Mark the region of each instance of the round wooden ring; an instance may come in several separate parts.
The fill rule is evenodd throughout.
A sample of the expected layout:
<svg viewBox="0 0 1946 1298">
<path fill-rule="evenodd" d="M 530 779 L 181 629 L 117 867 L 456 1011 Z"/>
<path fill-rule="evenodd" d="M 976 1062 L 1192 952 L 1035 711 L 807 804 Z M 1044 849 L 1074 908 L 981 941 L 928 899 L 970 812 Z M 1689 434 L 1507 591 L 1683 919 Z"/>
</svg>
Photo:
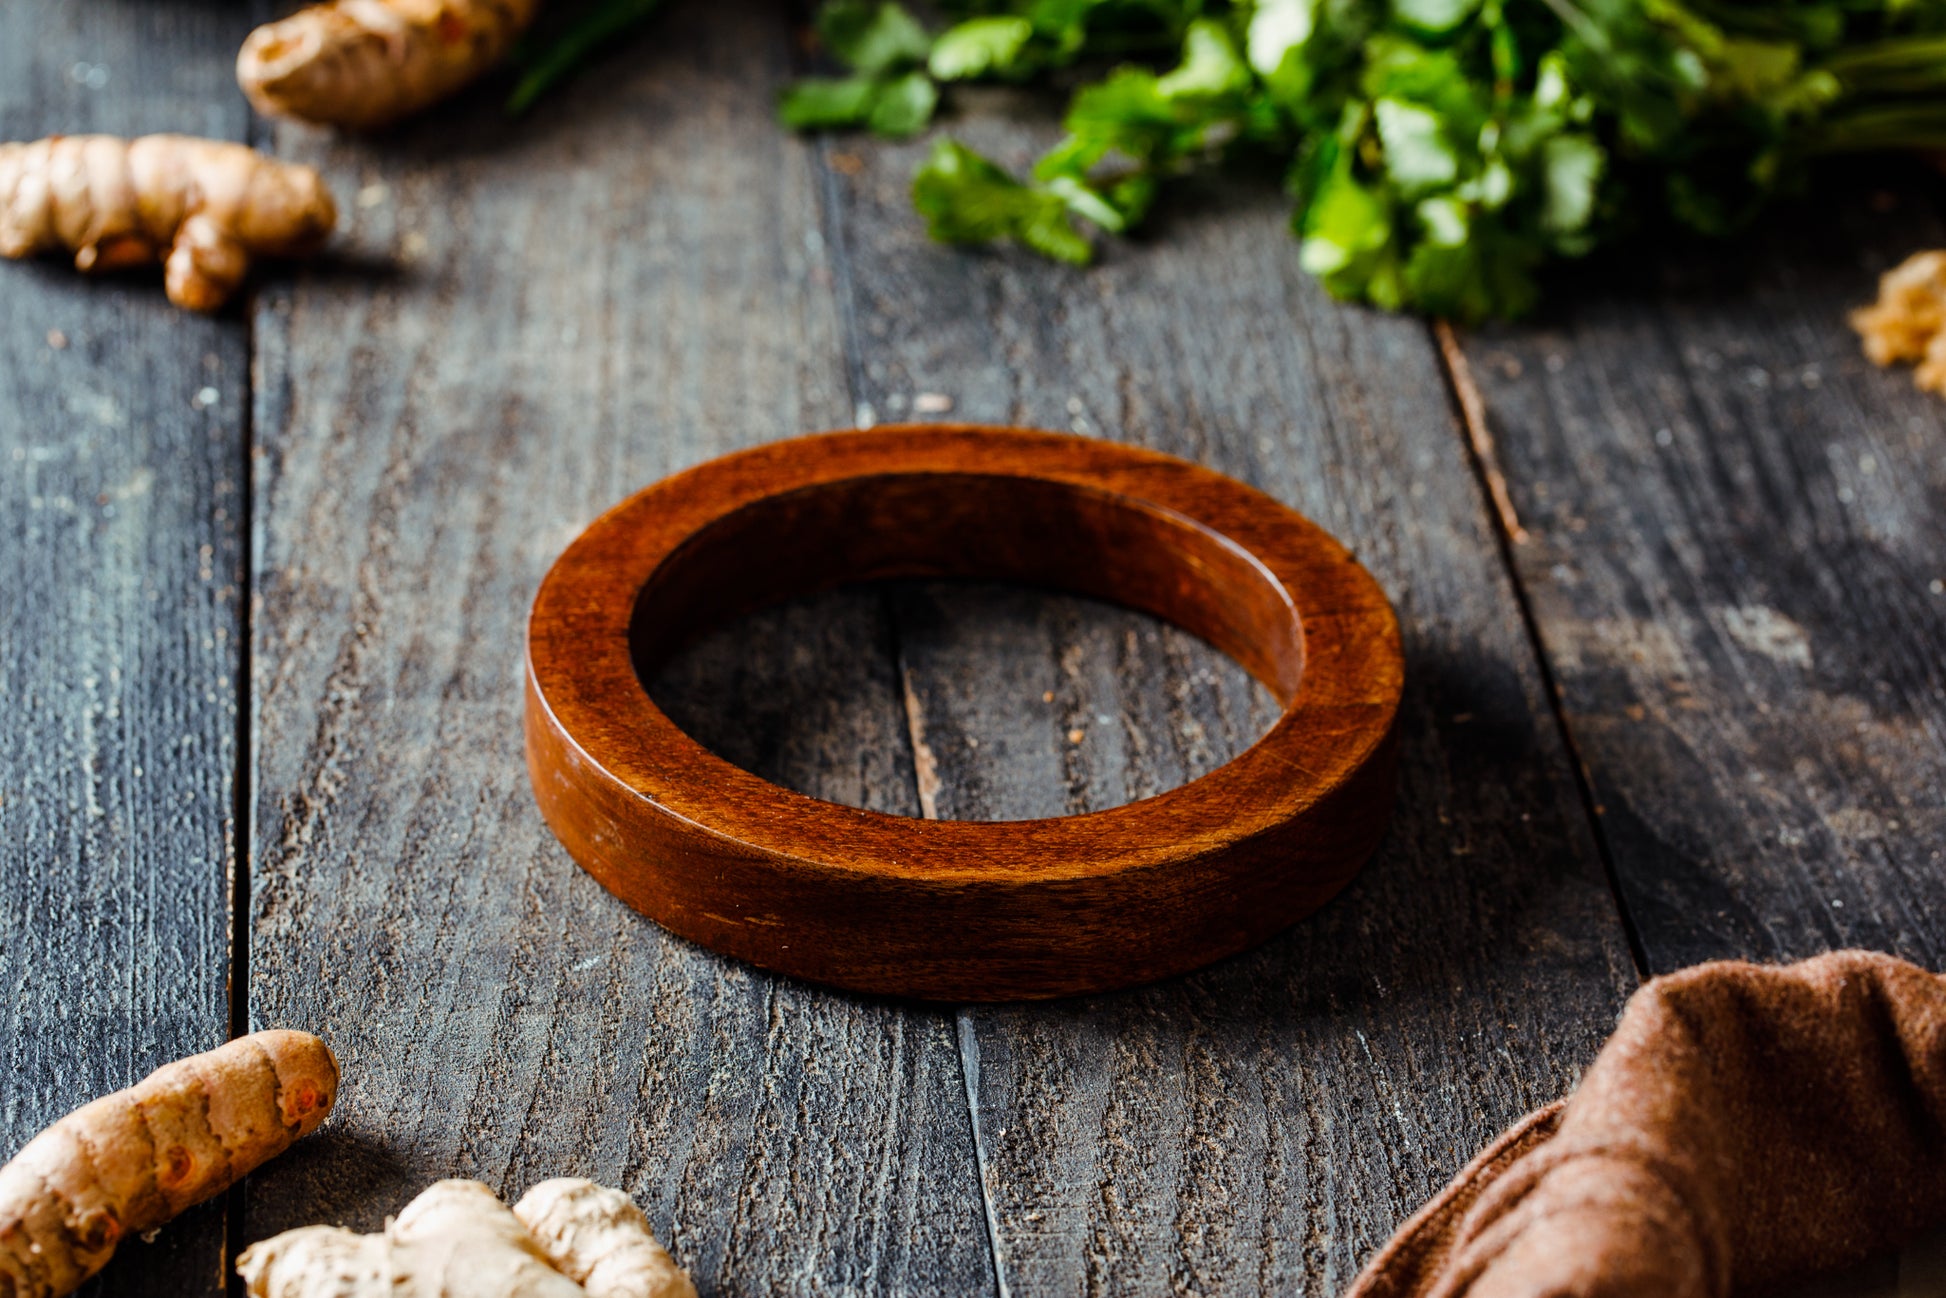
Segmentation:
<svg viewBox="0 0 1946 1298">
<path fill-rule="evenodd" d="M 528 768 L 544 817 L 575 859 L 618 897 L 682 936 L 771 969 L 860 991 L 952 1000 L 1040 998 L 1126 986 L 1184 971 L 1255 944 L 1323 904 L 1355 875 L 1380 840 L 1393 794 L 1393 731 L 1404 675 L 1397 622 L 1381 589 L 1345 548 L 1314 524 L 1254 489 L 1183 460 L 1114 443 L 1035 431 L 927 425 L 819 435 L 756 447 L 688 470 L 642 491 L 602 516 L 567 549 L 541 583 L 528 628 L 525 725 Z M 994 579 L 1071 591 L 1143 610 L 1195 632 L 1239 661 L 1283 700 L 1283 715 L 1257 744 L 1209 775 L 1155 797 L 1081 816 L 999 823 L 910 819 L 823 802 L 771 784 L 721 759 L 681 731 L 650 699 L 641 681 L 693 635 L 769 603 L 855 581 L 938 577 Z"/>
</svg>

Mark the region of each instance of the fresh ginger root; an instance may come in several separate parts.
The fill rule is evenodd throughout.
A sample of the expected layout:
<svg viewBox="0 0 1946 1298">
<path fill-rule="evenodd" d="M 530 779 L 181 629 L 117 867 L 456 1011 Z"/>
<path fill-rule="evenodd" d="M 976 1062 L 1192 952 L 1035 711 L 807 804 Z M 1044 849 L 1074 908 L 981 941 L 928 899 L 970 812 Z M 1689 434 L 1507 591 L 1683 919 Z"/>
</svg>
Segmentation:
<svg viewBox="0 0 1946 1298">
<path fill-rule="evenodd" d="M 241 48 L 237 64 L 237 79 L 247 98 L 261 113 L 362 130 L 380 128 L 416 113 L 449 96 L 500 61 L 534 18 L 540 0 L 328 0 L 256 29 Z"/>
<path fill-rule="evenodd" d="M 237 1261 L 250 1298 L 585 1298 L 585 1290 L 557 1271 L 521 1222 L 482 1184 L 464 1179 L 437 1182 L 409 1204 L 380 1234 L 360 1235 L 331 1226 L 302 1227 L 250 1246 Z"/>
<path fill-rule="evenodd" d="M 160 1068 L 134 1087 L 100 1098 L 69 1114 L 32 1139 L 0 1172 L 0 1293 L 12 1298 L 52 1298 L 72 1292 L 104 1266 L 123 1237 L 153 1230 L 188 1207 L 214 1196 L 321 1124 L 330 1112 L 339 1081 L 336 1061 L 326 1044 L 306 1032 L 263 1031 Z"/>
<path fill-rule="evenodd" d="M 625 1195 L 579 1180 L 550 1181 L 533 1189 L 514 1211 L 504 1206 L 487 1187 L 473 1180 L 446 1180 L 427 1188 L 378 1234 L 362 1235 L 330 1226 L 301 1227 L 253 1245 L 237 1261 L 249 1298 L 694 1298 L 694 1288 L 656 1241 L 646 1220 Z"/>
<path fill-rule="evenodd" d="M 579 1283 L 591 1298 L 697 1298 L 692 1282 L 656 1239 L 644 1214 L 626 1194 L 579 1178 L 560 1178 L 536 1184 L 514 1207 L 513 1213 L 525 1224 L 559 1271 Z"/>
<path fill-rule="evenodd" d="M 132 140 L 106 136 L 57 136 L 29 143 L 0 143 L 0 256 L 14 258 L 54 251 L 73 251 L 76 268 L 84 272 L 107 271 L 164 261 L 168 299 L 189 310 L 212 311 L 240 285 L 254 256 L 295 256 L 314 251 L 328 236 L 337 218 L 333 201 L 314 168 L 277 162 L 241 144 L 157 134 Z"/>
<path fill-rule="evenodd" d="M 1899 361 L 1917 361 L 1914 380 L 1919 388 L 1946 395 L 1946 251 L 1918 252 L 1881 277 L 1879 299 L 1874 305 L 1854 311 L 1849 321 L 1860 335 L 1866 356 L 1876 364 L 1885 367 Z"/>
</svg>

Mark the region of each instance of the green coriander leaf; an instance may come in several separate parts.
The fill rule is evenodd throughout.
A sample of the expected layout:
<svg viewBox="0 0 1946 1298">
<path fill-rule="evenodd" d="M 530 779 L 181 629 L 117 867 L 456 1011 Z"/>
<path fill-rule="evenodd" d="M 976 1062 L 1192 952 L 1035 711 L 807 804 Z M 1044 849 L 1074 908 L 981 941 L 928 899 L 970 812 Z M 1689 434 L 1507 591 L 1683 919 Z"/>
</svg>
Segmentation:
<svg viewBox="0 0 1946 1298">
<path fill-rule="evenodd" d="M 1158 76 L 1140 68 L 1124 67 L 1116 69 L 1105 81 L 1084 87 L 1074 95 L 1063 124 L 1072 133 L 1111 133 L 1129 128 L 1165 129 L 1175 124 L 1176 116 L 1167 96 L 1161 92 Z"/>
<path fill-rule="evenodd" d="M 1003 170 L 955 140 L 939 139 L 913 181 L 913 200 L 934 238 L 948 242 L 979 242 L 1007 237 L 1019 223 L 1031 191 Z"/>
<path fill-rule="evenodd" d="M 1539 63 L 1532 96 L 1535 107 L 1547 112 L 1568 111 L 1572 102 L 1572 90 L 1565 61 L 1557 51 L 1544 56 Z"/>
<path fill-rule="evenodd" d="M 1024 185 L 999 167 L 952 139 L 937 140 L 929 157 L 913 179 L 913 201 L 935 239 L 953 243 L 980 242 L 1011 238 L 1050 258 L 1080 264 L 1092 259 L 1092 247 L 1069 219 L 1069 202 L 1060 194 Z"/>
<path fill-rule="evenodd" d="M 1453 31 L 1473 15 L 1478 8 L 1480 0 L 1392 0 L 1392 13 L 1402 24 L 1428 35 L 1440 35 Z"/>
<path fill-rule="evenodd" d="M 1110 154 L 1118 153 L 1132 161 L 1144 161 L 1164 146 L 1180 125 L 1171 102 L 1160 93 L 1155 75 L 1129 66 L 1115 71 L 1107 80 L 1076 92 L 1064 122 L 1069 136 L 1039 162 L 1035 173 L 1044 179 L 1061 174 L 1084 176 Z"/>
<path fill-rule="evenodd" d="M 1023 49 L 1035 34 L 1032 23 L 1020 16 L 995 16 L 970 19 L 947 30 L 934 41 L 928 61 L 928 68 L 933 77 L 943 80 L 962 80 L 1013 70 Z"/>
<path fill-rule="evenodd" d="M 1182 61 L 1177 68 L 1156 81 L 1155 89 L 1164 99 L 1209 98 L 1245 93 L 1253 83 L 1251 75 L 1224 25 L 1212 19 L 1200 19 L 1190 25 L 1185 35 Z"/>
<path fill-rule="evenodd" d="M 1046 183 L 1046 191 L 1061 199 L 1069 210 L 1113 233 L 1122 233 L 1129 221 L 1113 202 L 1071 176 L 1055 176 Z"/>
<path fill-rule="evenodd" d="M 1370 99 L 1392 99 L 1417 105 L 1446 119 L 1452 139 L 1471 137 L 1493 115 L 1492 88 L 1473 75 L 1454 51 L 1433 49 L 1395 35 L 1386 34 L 1372 38 L 1366 45 L 1361 87 Z"/>
<path fill-rule="evenodd" d="M 1536 300 L 1538 271 L 1551 258 L 1581 255 L 1622 229 L 1660 215 L 1716 234 L 1734 230 L 1822 152 L 1946 143 L 1946 0 L 950 0 L 944 9 L 959 21 L 934 42 L 897 2 L 833 0 L 819 22 L 829 47 L 861 75 L 796 91 L 785 107 L 791 121 L 859 123 L 908 134 L 932 118 L 940 80 L 1043 77 L 1077 63 L 1108 70 L 1078 78 L 1060 143 L 1022 180 L 950 141 L 937 147 L 914 181 L 914 199 L 936 237 L 958 241 L 1010 239 L 1060 260 L 1085 261 L 1094 229 L 1120 233 L 1144 216 L 1166 180 L 1230 156 L 1256 152 L 1283 159 L 1295 202 L 1300 262 L 1338 296 L 1471 318 L 1520 313 Z"/>
<path fill-rule="evenodd" d="M 1159 182 L 1153 174 L 1145 171 L 1136 171 L 1114 179 L 1106 185 L 1105 199 L 1114 210 L 1122 215 L 1123 228 L 1131 227 L 1144 217 L 1153 203 L 1159 189 Z M 1113 232 L 1119 233 L 1122 229 L 1102 223 Z"/>
<path fill-rule="evenodd" d="M 809 78 L 801 80 L 786 89 L 780 97 L 779 116 L 784 125 L 794 130 L 834 129 L 863 126 L 870 120 L 878 97 L 876 83 L 869 77 L 855 76 L 844 78 Z"/>
<path fill-rule="evenodd" d="M 1439 117 L 1429 110 L 1394 99 L 1379 99 L 1374 105 L 1375 124 L 1383 147 L 1386 173 L 1405 195 L 1413 195 L 1452 184 L 1458 176 L 1459 160 L 1453 148 L 1444 138 Z"/>
<path fill-rule="evenodd" d="M 1300 264 L 1305 270 L 1328 281 L 1339 277 L 1354 281 L 1369 270 L 1389 246 L 1392 236 L 1390 206 L 1377 194 L 1356 182 L 1343 167 L 1324 179 L 1300 217 Z"/>
<path fill-rule="evenodd" d="M 1451 247 L 1461 246 L 1467 241 L 1470 225 L 1470 218 L 1466 205 L 1457 199 L 1446 197 L 1427 199 L 1416 207 L 1416 212 L 1424 238 L 1429 243 Z"/>
<path fill-rule="evenodd" d="M 1529 241 L 1508 233 L 1491 220 L 1472 218 L 1447 200 L 1431 200 L 1416 209 L 1423 237 L 1408 255 L 1401 274 L 1406 301 L 1419 310 L 1471 323 L 1484 318 L 1516 316 L 1530 310 L 1538 295 L 1531 271 L 1543 253 Z"/>
<path fill-rule="evenodd" d="M 898 71 L 925 63 L 932 41 L 923 28 L 907 10 L 893 0 L 871 3 L 866 0 L 833 0 L 820 11 L 817 21 L 818 34 L 832 54 L 854 70 L 872 76 Z"/>
<path fill-rule="evenodd" d="M 1460 188 L 1462 196 L 1490 210 L 1504 207 L 1513 196 L 1516 185 L 1514 174 L 1502 159 L 1494 158 L 1489 161 L 1475 180 Z"/>
<path fill-rule="evenodd" d="M 871 129 L 880 135 L 897 138 L 909 136 L 924 128 L 930 120 L 938 100 L 937 88 L 926 72 L 914 71 L 876 85 L 868 120 Z"/>
<path fill-rule="evenodd" d="M 1541 163 L 1544 189 L 1540 217 L 1541 227 L 1558 239 L 1578 233 L 1585 228 L 1593 215 L 1598 184 L 1604 172 L 1605 157 L 1600 145 L 1588 135 L 1570 134 L 1551 137 L 1541 148 Z"/>
<path fill-rule="evenodd" d="M 1277 72 L 1287 59 L 1308 41 L 1314 29 L 1316 17 L 1316 0 L 1258 0 L 1248 21 L 1246 46 L 1250 66 L 1260 75 L 1268 77 Z"/>
<path fill-rule="evenodd" d="M 1093 259 L 1093 249 L 1087 238 L 1077 231 L 1059 208 L 1036 209 L 1015 231 L 1015 236 L 1021 243 L 1044 256 L 1070 264 L 1085 265 Z"/>
<path fill-rule="evenodd" d="M 842 78 L 808 78 L 787 89 L 780 100 L 780 117 L 786 125 L 799 131 L 867 126 L 880 135 L 904 138 L 926 127 L 938 103 L 938 88 L 922 69 L 932 41 L 909 13 L 897 3 L 862 0 L 830 0 L 818 14 L 818 32 L 834 56 L 854 67 L 855 75 Z"/>
<path fill-rule="evenodd" d="M 1713 88 L 1717 93 L 1748 100 L 1761 100 L 1787 89 L 1798 76 L 1801 64 L 1798 46 L 1785 43 L 1732 39 L 1723 42 L 1720 53 L 1713 63 Z"/>
<path fill-rule="evenodd" d="M 1493 302 L 1480 261 L 1480 253 L 1465 242 L 1450 244 L 1427 240 L 1417 245 L 1407 260 L 1402 273 L 1405 289 L 1414 307 L 1436 315 L 1471 322 L 1492 314 Z"/>
<path fill-rule="evenodd" d="M 1709 78 L 1708 68 L 1702 56 L 1693 50 L 1683 49 L 1676 52 L 1671 59 L 1670 64 L 1679 85 L 1699 91 L 1707 86 Z"/>
<path fill-rule="evenodd" d="M 1180 66 L 1162 77 L 1137 67 L 1120 67 L 1104 81 L 1076 92 L 1065 121 L 1069 135 L 1037 164 L 1036 175 L 1045 181 L 1064 176 L 1088 182 L 1094 193 L 1108 187 L 1104 201 L 1114 204 L 1126 222 L 1147 209 L 1154 192 L 1153 176 L 1174 171 L 1188 156 L 1216 149 L 1237 136 L 1244 126 L 1239 117 L 1255 82 L 1225 27 L 1212 20 L 1197 20 L 1187 29 Z M 1120 188 L 1119 178 L 1099 179 L 1094 173 L 1103 166 L 1131 167 L 1151 180 L 1138 187 Z M 1114 196 L 1118 189 L 1130 205 L 1124 206 Z"/>
</svg>

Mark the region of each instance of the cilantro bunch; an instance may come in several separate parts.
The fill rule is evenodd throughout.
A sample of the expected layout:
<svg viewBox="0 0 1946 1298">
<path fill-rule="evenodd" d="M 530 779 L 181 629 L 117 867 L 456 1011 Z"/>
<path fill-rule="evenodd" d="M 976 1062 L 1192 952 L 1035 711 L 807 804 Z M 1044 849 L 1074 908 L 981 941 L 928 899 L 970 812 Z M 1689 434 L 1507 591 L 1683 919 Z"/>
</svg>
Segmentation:
<svg viewBox="0 0 1946 1298">
<path fill-rule="evenodd" d="M 797 129 L 866 127 L 888 135 L 913 135 L 932 120 L 943 85 L 974 80 L 1073 82 L 1063 139 L 1020 178 L 949 138 L 939 140 L 913 182 L 913 201 L 935 237 L 955 243 L 1010 239 L 1063 262 L 1088 262 L 1095 232 L 1121 233 L 1139 224 L 1167 179 L 1253 153 L 1286 168 L 1302 265 L 1340 297 L 1465 319 L 1522 314 L 1538 300 L 1537 274 L 1550 260 L 1579 256 L 1635 227 L 1664 220 L 1713 236 L 1732 233 L 1825 153 L 1946 147 L 1946 0 L 944 0 L 950 24 L 931 31 L 893 0 L 828 0 L 817 19 L 822 43 L 850 75 L 801 81 L 783 96 L 781 117 Z"/>
</svg>

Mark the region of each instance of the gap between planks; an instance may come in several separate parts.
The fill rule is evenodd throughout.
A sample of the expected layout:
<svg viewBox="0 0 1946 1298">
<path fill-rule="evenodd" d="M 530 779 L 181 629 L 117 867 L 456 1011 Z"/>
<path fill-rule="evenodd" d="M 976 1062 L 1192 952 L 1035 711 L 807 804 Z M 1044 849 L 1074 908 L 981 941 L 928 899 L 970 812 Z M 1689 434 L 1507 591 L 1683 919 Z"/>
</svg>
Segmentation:
<svg viewBox="0 0 1946 1298">
<path fill-rule="evenodd" d="M 870 426 L 876 414 L 863 398 L 867 387 L 849 245 L 837 187 L 840 180 L 830 158 L 834 147 L 829 134 L 821 134 L 814 142 L 819 228 L 832 263 L 832 292 L 838 320 L 847 402 L 856 425 Z M 988 1155 L 977 1101 L 978 1043 L 965 1007 L 952 1007 L 957 1058 L 974 1154 L 974 1174 L 986 1229 L 989 1258 L 997 1298 L 1010 1298 L 1011 1290 L 1005 1268 L 997 1206 L 986 1182 Z M 928 742 L 923 711 L 907 660 L 903 620 L 888 588 L 879 587 L 878 600 L 889 635 L 889 648 L 900 686 L 900 699 L 913 759 L 912 776 L 915 796 L 924 819 L 939 820 L 938 796 L 942 787 L 936 757 Z M 793 43 L 792 68 L 797 76 L 810 71 L 802 44 Z M 804 23 L 808 12 L 793 6 L 792 22 Z"/>
<path fill-rule="evenodd" d="M 234 1040 L 250 1032 L 251 875 L 254 864 L 254 637 L 256 628 L 255 565 L 256 511 L 255 471 L 257 439 L 256 404 L 259 357 L 257 311 L 261 280 L 249 280 L 242 299 L 245 357 L 238 477 L 241 518 L 239 542 L 239 629 L 235 679 L 237 694 L 229 853 L 230 883 L 229 1038 Z M 229 1186 L 223 1197 L 222 1281 L 228 1298 L 243 1298 L 244 1285 L 235 1265 L 245 1245 L 247 1177 Z M 246 119 L 244 143 L 268 154 L 276 153 L 271 125 L 254 111 Z M 256 0 L 249 8 L 254 22 L 266 21 L 274 15 L 265 0 Z"/>
<path fill-rule="evenodd" d="M 834 146 L 828 134 L 815 140 L 820 232 L 830 255 L 833 272 L 832 290 L 838 317 L 848 402 L 856 424 L 870 425 L 876 413 L 863 401 L 866 384 L 850 255 L 836 187 L 840 181 L 830 159 Z M 977 1101 L 977 1042 L 964 1007 L 953 1008 L 958 1063 L 975 1158 L 974 1173 L 987 1232 L 990 1263 L 998 1298 L 1009 1298 L 1010 1288 L 1004 1266 L 997 1207 L 986 1183 L 988 1159 Z M 927 740 L 922 705 L 916 693 L 905 651 L 902 620 L 894 599 L 881 587 L 879 601 L 890 637 L 889 647 L 898 676 L 908 739 L 912 747 L 914 791 L 924 819 L 939 820 L 937 800 L 941 785 L 936 758 Z M 808 69 L 801 45 L 794 47 L 793 70 L 802 76 Z M 803 21 L 803 13 L 793 13 L 794 21 Z"/>
<path fill-rule="evenodd" d="M 1010 1298 L 1011 1290 L 1003 1263 L 1001 1228 L 997 1207 L 987 1187 L 985 1173 L 989 1158 L 977 1100 L 979 1064 L 978 1040 L 971 1017 L 963 1006 L 953 1010 L 958 1059 L 976 1163 L 974 1170 L 979 1188 L 995 1284 L 999 1298 Z M 942 787 L 936 756 L 928 743 L 922 703 L 917 693 L 904 648 L 902 620 L 894 600 L 882 592 L 880 601 L 890 633 L 890 646 L 898 676 L 909 742 L 912 746 L 916 794 L 925 820 L 940 820 L 937 798 Z M 848 330 L 845 339 L 848 351 L 853 340 Z M 857 406 L 857 388 L 852 388 L 853 404 Z"/>
<path fill-rule="evenodd" d="M 1576 790 L 1590 829 L 1638 979 L 1647 979 L 1650 967 L 1643 942 L 1622 891 L 1615 858 L 1602 821 L 1603 810 L 1594 793 L 1591 772 L 1568 717 L 1565 698 L 1548 655 L 1524 580 L 1514 557 L 1515 548 L 1528 542 L 1529 536 L 1518 520 L 1506 477 L 1498 459 L 1485 402 L 1451 323 L 1441 317 L 1428 324 L 1459 423 L 1465 433 L 1464 455 L 1489 503 L 1497 552 L 1514 597 L 1524 635 L 1537 668 L 1547 702 L 1572 771 Z"/>
<path fill-rule="evenodd" d="M 234 677 L 237 691 L 231 821 L 228 846 L 230 922 L 228 1034 L 231 1041 L 251 1032 L 249 990 L 254 778 L 253 730 L 255 601 L 255 407 L 257 360 L 256 289 L 253 285 L 243 307 L 246 313 L 244 398 L 241 419 L 238 485 L 240 513 L 237 659 Z M 241 1298 L 245 1288 L 235 1265 L 243 1248 L 247 1177 L 226 1188 L 223 1199 L 223 1283 L 230 1298 Z"/>
</svg>

